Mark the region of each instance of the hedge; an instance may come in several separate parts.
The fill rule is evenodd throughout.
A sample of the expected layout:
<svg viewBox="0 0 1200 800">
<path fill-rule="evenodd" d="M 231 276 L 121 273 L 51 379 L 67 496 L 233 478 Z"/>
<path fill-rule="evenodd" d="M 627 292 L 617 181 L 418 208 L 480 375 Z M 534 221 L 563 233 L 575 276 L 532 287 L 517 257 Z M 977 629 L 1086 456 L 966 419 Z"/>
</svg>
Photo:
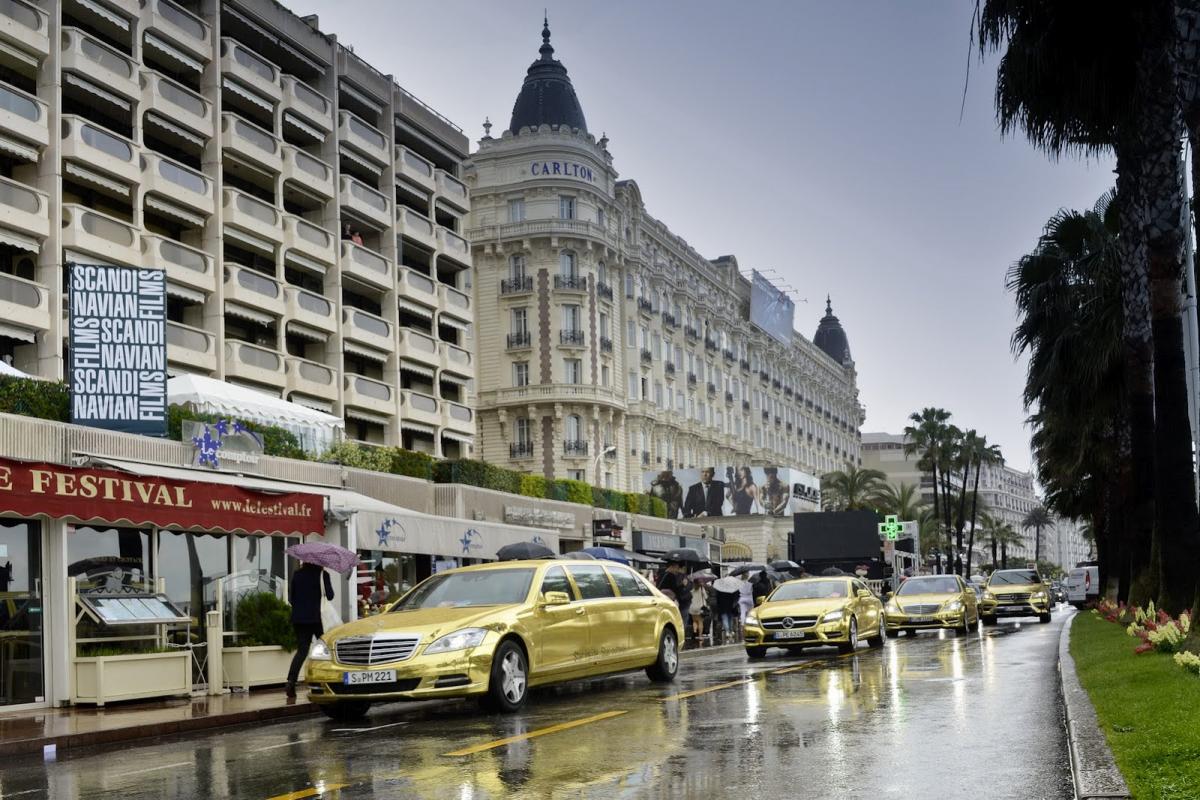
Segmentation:
<svg viewBox="0 0 1200 800">
<path fill-rule="evenodd" d="M 499 467 L 480 461 L 468 459 L 454 459 L 437 462 L 434 466 L 432 479 L 437 483 L 460 483 L 520 495 L 521 473 Z"/>
<path fill-rule="evenodd" d="M 32 417 L 51 421 L 70 422 L 70 408 L 69 393 L 65 383 L 6 376 L 0 379 L 0 412 Z"/>
<path fill-rule="evenodd" d="M 300 445 L 299 441 L 293 433 L 277 426 L 269 425 L 247 420 L 238 420 L 247 429 L 260 435 L 263 440 L 264 454 L 268 455 L 307 461 L 309 457 Z M 228 420 L 232 418 L 228 415 L 198 413 L 181 406 L 169 406 L 167 418 L 167 434 L 168 438 L 178 441 L 182 438 L 182 426 L 184 421 L 194 421 L 206 423 L 215 423 L 223 419 Z"/>
<path fill-rule="evenodd" d="M 545 477 L 540 475 L 526 474 L 521 474 L 520 479 L 519 495 L 536 498 L 543 498 L 547 497 L 548 487 L 548 483 Z"/>
</svg>

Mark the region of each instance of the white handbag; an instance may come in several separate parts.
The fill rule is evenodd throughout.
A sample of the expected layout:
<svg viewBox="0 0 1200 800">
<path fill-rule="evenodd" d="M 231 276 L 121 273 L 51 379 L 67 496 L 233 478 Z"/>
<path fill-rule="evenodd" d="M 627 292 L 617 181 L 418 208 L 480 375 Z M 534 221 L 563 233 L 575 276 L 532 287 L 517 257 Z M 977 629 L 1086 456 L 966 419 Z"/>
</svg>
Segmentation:
<svg viewBox="0 0 1200 800">
<path fill-rule="evenodd" d="M 321 620 L 324 633 L 342 625 L 343 622 L 336 608 L 330 600 L 322 594 L 321 605 Z"/>
</svg>

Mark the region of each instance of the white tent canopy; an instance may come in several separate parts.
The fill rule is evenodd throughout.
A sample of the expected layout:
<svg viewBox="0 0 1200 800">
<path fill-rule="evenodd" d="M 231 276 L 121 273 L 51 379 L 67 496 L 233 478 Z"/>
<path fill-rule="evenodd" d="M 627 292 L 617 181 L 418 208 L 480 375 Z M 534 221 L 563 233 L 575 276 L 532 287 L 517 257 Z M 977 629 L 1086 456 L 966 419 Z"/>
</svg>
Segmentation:
<svg viewBox="0 0 1200 800">
<path fill-rule="evenodd" d="M 343 419 L 255 390 L 197 375 L 181 375 L 168 380 L 168 401 L 170 405 L 184 405 L 200 413 L 231 416 L 243 420 L 280 427 L 296 435 L 305 451 L 316 454 L 327 450 L 345 429 Z"/>
<path fill-rule="evenodd" d="M 0 359 L 0 376 L 4 376 L 24 378 L 28 378 L 33 377 L 28 374 L 14 367 L 2 359 Z"/>
</svg>

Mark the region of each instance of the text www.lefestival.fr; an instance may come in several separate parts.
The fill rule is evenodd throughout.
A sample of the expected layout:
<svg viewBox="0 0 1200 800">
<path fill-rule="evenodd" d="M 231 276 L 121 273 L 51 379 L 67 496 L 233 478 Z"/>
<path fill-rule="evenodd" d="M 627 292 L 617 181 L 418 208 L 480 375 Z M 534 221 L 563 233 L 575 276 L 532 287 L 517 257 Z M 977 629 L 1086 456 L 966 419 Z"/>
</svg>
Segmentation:
<svg viewBox="0 0 1200 800">
<path fill-rule="evenodd" d="M 272 504 L 267 504 L 260 501 L 238 500 L 226 500 L 214 499 L 210 501 L 213 510 L 235 512 L 258 516 L 277 517 L 308 517 L 312 511 L 307 503 L 298 502 L 286 503 L 277 502 Z"/>
</svg>

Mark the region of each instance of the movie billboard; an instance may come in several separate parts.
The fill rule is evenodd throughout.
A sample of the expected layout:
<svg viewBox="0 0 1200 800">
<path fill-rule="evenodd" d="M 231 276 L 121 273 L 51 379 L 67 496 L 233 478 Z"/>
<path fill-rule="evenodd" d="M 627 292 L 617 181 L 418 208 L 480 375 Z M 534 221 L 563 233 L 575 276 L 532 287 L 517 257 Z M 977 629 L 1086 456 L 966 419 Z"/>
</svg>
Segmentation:
<svg viewBox="0 0 1200 800">
<path fill-rule="evenodd" d="M 779 290 L 757 271 L 753 271 L 751 286 L 750 321 L 773 338 L 783 344 L 790 344 L 792 339 L 795 307 L 793 302 L 787 294 Z"/>
<path fill-rule="evenodd" d="M 738 515 L 760 515 L 781 516 L 820 509 L 820 483 L 817 477 L 793 468 L 770 466 L 757 467 L 724 465 L 716 468 L 649 471 L 644 473 L 643 485 L 650 495 L 661 499 L 667 504 L 667 518 L 693 518 Z"/>
<path fill-rule="evenodd" d="M 166 304 L 165 275 L 162 270 L 87 264 L 70 264 L 68 281 L 69 337 L 68 379 L 70 391 L 71 421 L 78 424 L 131 433 L 159 436 L 166 434 L 167 390 L 166 351 Z"/>
</svg>

